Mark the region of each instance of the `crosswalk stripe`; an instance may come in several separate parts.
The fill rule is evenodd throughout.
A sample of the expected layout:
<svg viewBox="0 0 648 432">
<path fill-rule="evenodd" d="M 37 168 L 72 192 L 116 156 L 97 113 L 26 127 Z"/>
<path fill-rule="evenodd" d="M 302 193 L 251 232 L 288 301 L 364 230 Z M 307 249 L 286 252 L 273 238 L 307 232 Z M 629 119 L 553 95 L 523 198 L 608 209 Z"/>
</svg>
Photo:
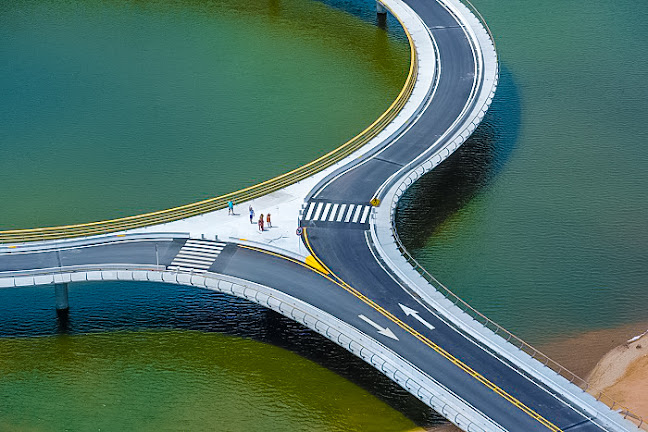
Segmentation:
<svg viewBox="0 0 648 432">
<path fill-rule="evenodd" d="M 357 223 L 361 212 L 362 211 L 362 207 L 361 205 L 357 205 L 356 208 L 355 213 L 354 213 L 352 222 L 355 223 Z"/>
<path fill-rule="evenodd" d="M 208 269 L 211 265 L 212 264 L 200 263 L 196 262 L 187 260 L 180 259 L 176 259 L 170 264 L 173 265 L 183 265 L 196 268 Z"/>
<path fill-rule="evenodd" d="M 323 206 L 324 204 L 323 202 L 319 202 L 316 209 L 315 214 L 313 218 L 313 220 L 318 220 Z"/>
<path fill-rule="evenodd" d="M 336 213 L 339 206 L 339 204 L 334 204 L 329 217 L 328 220 L 330 223 L 335 217 Z"/>
<path fill-rule="evenodd" d="M 183 255 L 181 251 L 174 259 L 174 261 L 177 259 L 181 259 L 190 261 L 192 260 L 199 261 L 212 262 L 217 258 L 213 256 L 205 256 Z"/>
<path fill-rule="evenodd" d="M 215 242 L 211 242 L 206 240 L 188 239 L 180 249 L 167 268 L 172 270 L 202 273 L 206 272 L 215 261 L 226 245 L 225 243 Z"/>
<path fill-rule="evenodd" d="M 350 221 L 355 205 L 353 204 L 349 204 L 348 210 L 346 214 L 346 216 L 344 222 L 347 223 Z"/>
<path fill-rule="evenodd" d="M 217 257 L 220 253 L 222 251 L 211 251 L 207 252 L 203 251 L 199 251 L 191 249 L 183 248 L 179 253 L 179 254 L 183 254 L 199 256 L 206 256 Z"/>
<path fill-rule="evenodd" d="M 198 254 L 203 255 L 213 255 L 217 256 L 221 253 L 222 249 L 216 250 L 199 249 L 192 247 L 185 247 L 181 249 L 181 252 L 185 252 Z"/>
<path fill-rule="evenodd" d="M 347 208 L 347 204 L 342 204 L 340 207 L 340 209 L 337 218 L 336 217 L 336 222 L 341 222 L 343 217 L 344 217 L 346 206 Z"/>
<path fill-rule="evenodd" d="M 365 206 L 362 216 L 360 220 L 360 223 L 363 224 L 365 223 L 370 210 L 370 206 Z"/>
<path fill-rule="evenodd" d="M 187 242 L 184 247 L 188 247 L 201 249 L 208 250 L 222 250 L 225 246 L 224 244 L 223 246 L 217 245 L 213 245 L 198 243 L 193 242 L 191 243 Z"/>
<path fill-rule="evenodd" d="M 204 257 L 191 255 L 186 255 L 182 253 L 180 253 L 175 257 L 174 262 L 176 258 L 177 259 L 182 259 L 199 261 L 203 261 L 211 263 L 216 259 L 212 256 L 208 257 Z"/>
<path fill-rule="evenodd" d="M 312 213 L 316 206 L 314 202 L 310 202 L 308 207 L 307 214 L 305 218 L 305 220 L 310 220 Z"/>
<path fill-rule="evenodd" d="M 306 215 L 303 218 L 304 221 L 336 222 L 340 222 L 356 224 L 357 223 L 363 225 L 367 223 L 371 214 L 372 209 L 370 205 L 363 203 L 358 204 L 346 203 L 337 203 L 322 201 L 310 201 L 305 208 Z"/>
<path fill-rule="evenodd" d="M 327 203 L 325 206 L 324 211 L 322 212 L 320 220 L 323 221 L 325 221 L 327 217 L 332 204 L 331 203 Z"/>
</svg>

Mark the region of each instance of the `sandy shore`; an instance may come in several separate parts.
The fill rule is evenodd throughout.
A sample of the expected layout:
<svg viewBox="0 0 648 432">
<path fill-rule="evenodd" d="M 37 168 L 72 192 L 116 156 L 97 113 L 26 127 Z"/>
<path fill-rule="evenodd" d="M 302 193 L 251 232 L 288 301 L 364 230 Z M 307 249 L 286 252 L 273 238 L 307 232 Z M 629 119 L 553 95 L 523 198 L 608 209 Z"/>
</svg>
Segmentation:
<svg viewBox="0 0 648 432">
<path fill-rule="evenodd" d="M 540 347 L 545 353 L 580 376 L 587 379 L 590 383 L 589 393 L 596 396 L 602 392 L 610 399 L 615 401 L 641 417 L 648 420 L 648 334 L 645 333 L 648 328 L 648 323 L 639 323 L 612 329 L 608 329 L 590 332 Z"/>
<path fill-rule="evenodd" d="M 592 394 L 597 396 L 601 391 L 608 397 L 645 419 L 648 419 L 648 335 L 645 334 L 639 338 L 625 343 L 612 350 L 601 359 L 588 377 L 591 386 L 587 391 Z"/>
<path fill-rule="evenodd" d="M 648 419 L 648 333 L 634 340 L 638 336 L 643 334 L 648 328 L 648 322 L 640 322 L 616 328 L 591 331 L 541 345 L 536 347 L 576 374 L 588 380 L 591 386 L 588 391 L 595 396 L 602 392 L 644 419 Z M 426 432 L 461 432 L 452 423 L 426 428 Z"/>
</svg>

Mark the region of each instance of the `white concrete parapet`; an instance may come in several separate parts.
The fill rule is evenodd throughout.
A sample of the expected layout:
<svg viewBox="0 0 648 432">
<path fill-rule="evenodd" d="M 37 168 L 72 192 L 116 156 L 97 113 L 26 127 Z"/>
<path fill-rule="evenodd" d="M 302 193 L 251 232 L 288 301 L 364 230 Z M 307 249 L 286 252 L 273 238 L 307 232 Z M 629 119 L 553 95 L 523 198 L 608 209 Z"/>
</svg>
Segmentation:
<svg viewBox="0 0 648 432">
<path fill-rule="evenodd" d="M 460 120 L 461 127 L 447 141 L 445 145 L 431 153 L 425 152 L 416 160 L 385 182 L 377 194 L 383 201 L 383 206 L 374 209 L 370 221 L 371 240 L 378 254 L 400 280 L 419 295 L 448 321 L 496 355 L 515 366 L 523 373 L 540 380 L 574 407 L 592 418 L 605 429 L 617 431 L 637 430 L 637 426 L 620 415 L 551 369 L 516 347 L 474 319 L 439 292 L 422 277 L 403 256 L 393 235 L 395 212 L 398 200 L 414 182 L 437 166 L 465 142 L 482 120 L 492 101 L 498 83 L 499 73 L 497 57 L 493 43 L 487 31 L 469 9 L 458 0 L 443 0 L 444 4 L 466 23 L 477 49 L 482 55 L 481 71 L 483 75 L 480 88 L 472 106 Z"/>
<path fill-rule="evenodd" d="M 57 269 L 55 273 L 19 277 L 13 276 L 0 277 L 0 288 L 42 285 L 61 283 L 93 281 L 136 281 L 157 282 L 198 287 L 242 298 L 273 310 L 315 331 L 364 360 L 462 429 L 471 432 L 503 432 L 503 429 L 428 375 L 377 341 L 357 329 L 333 316 L 307 303 L 275 289 L 256 283 L 221 274 L 209 273 L 193 274 L 173 272 L 161 268 L 155 269 L 123 265 L 112 265 L 105 269 L 95 268 Z"/>
</svg>

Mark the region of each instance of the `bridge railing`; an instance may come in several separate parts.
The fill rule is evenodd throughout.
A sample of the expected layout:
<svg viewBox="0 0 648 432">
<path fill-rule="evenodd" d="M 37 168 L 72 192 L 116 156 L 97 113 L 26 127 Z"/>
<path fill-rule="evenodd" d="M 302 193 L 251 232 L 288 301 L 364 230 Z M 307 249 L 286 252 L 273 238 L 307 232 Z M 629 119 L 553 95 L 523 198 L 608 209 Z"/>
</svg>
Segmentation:
<svg viewBox="0 0 648 432">
<path fill-rule="evenodd" d="M 439 292 L 473 319 L 503 338 L 513 345 L 580 388 L 586 392 L 591 384 L 551 358 L 478 311 L 439 281 L 420 264 L 408 251 L 398 235 L 395 224 L 396 217 L 392 217 L 391 233 L 399 251 L 409 264 Z M 596 399 L 604 403 L 612 409 L 620 413 L 626 419 L 633 421 L 640 429 L 648 430 L 648 423 L 644 422 L 642 417 L 634 413 L 605 394 L 601 392 L 595 395 Z M 392 208 L 393 215 L 396 209 Z"/>
<path fill-rule="evenodd" d="M 468 0 L 459 0 L 470 10 L 481 23 L 483 25 L 489 36 L 495 49 L 496 56 L 498 56 L 498 53 L 494 36 L 484 17 L 474 5 Z M 499 61 L 499 56 L 498 59 Z"/>
<path fill-rule="evenodd" d="M 260 197 L 294 184 L 311 176 L 333 165 L 359 149 L 375 137 L 396 118 L 411 96 L 418 77 L 418 60 L 416 50 L 411 35 L 398 16 L 394 14 L 404 28 L 410 47 L 410 62 L 409 71 L 403 87 L 397 97 L 389 107 L 379 118 L 357 135 L 339 147 L 305 165 L 266 181 L 237 191 L 198 202 L 164 210 L 143 214 L 109 220 L 71 225 L 39 228 L 0 231 L 0 243 L 18 243 L 87 236 L 117 232 L 175 221 L 225 208 L 230 200 L 240 203 Z"/>
</svg>

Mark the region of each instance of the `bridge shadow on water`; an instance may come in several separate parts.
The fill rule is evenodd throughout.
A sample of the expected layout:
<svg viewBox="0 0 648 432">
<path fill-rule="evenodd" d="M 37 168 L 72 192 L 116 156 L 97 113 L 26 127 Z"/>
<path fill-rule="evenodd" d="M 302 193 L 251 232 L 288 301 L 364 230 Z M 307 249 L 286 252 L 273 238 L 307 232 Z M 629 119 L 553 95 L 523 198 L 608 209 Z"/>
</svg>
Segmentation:
<svg viewBox="0 0 648 432">
<path fill-rule="evenodd" d="M 397 231 L 405 246 L 412 251 L 423 247 L 426 241 L 438 228 L 445 221 L 490 186 L 493 181 L 505 167 L 516 146 L 521 122 L 521 104 L 517 86 L 510 70 L 502 66 L 499 85 L 493 102 L 482 122 L 469 139 L 447 159 L 432 171 L 421 178 L 401 198 L 397 211 L 396 222 Z"/>
<path fill-rule="evenodd" d="M 0 337 L 28 337 L 43 336 L 64 337 L 98 332 L 143 331 L 154 329 L 214 332 L 270 344 L 290 351 L 330 370 L 372 394 L 422 427 L 446 423 L 445 419 L 362 360 L 315 332 L 279 314 L 243 299 L 192 287 L 150 283 L 107 282 L 71 284 L 69 290 L 70 312 L 65 325 L 58 320 L 54 305 L 54 287 L 31 287 L 0 290 Z"/>
</svg>

